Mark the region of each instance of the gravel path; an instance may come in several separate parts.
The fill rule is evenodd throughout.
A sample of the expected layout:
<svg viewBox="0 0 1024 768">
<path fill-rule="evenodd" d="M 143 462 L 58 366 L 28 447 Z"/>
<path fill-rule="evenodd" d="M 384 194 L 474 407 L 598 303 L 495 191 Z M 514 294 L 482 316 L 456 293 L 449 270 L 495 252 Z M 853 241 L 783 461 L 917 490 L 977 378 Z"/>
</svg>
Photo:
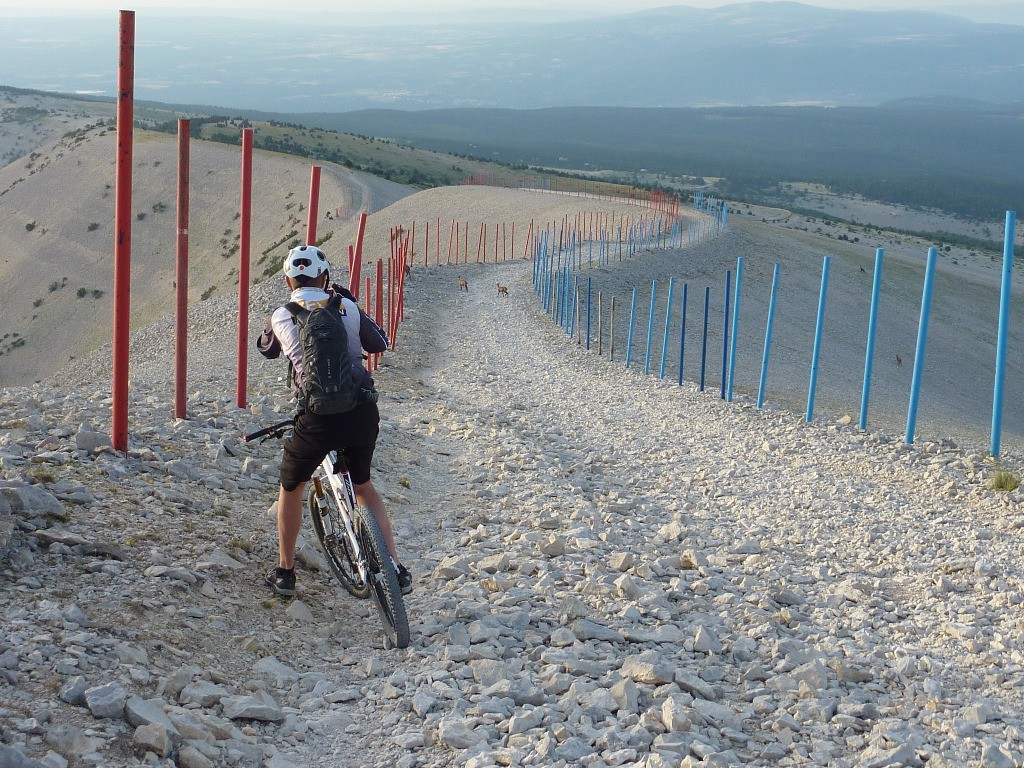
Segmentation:
<svg viewBox="0 0 1024 768">
<path fill-rule="evenodd" d="M 188 422 L 169 418 L 165 335 L 136 336 L 131 453 L 122 458 L 102 449 L 102 425 L 109 414 L 101 379 L 70 391 L 39 387 L 0 391 L 1 498 L 0 585 L 9 597 L 0 634 L 0 757 L 20 767 L 20 755 L 65 754 L 77 764 L 193 766 L 641 766 L 1020 766 L 1024 679 L 1019 610 L 1023 603 L 1021 492 L 991 492 L 992 463 L 947 443 L 922 440 L 912 447 L 883 432 L 861 432 L 830 417 L 808 424 L 793 411 L 733 403 L 612 364 L 569 340 L 539 309 L 530 285 L 531 262 L 415 268 L 408 284 L 406 322 L 377 376 L 384 417 L 375 477 L 395 517 L 397 541 L 418 582 L 408 601 L 414 640 L 406 652 L 384 652 L 370 607 L 342 595 L 306 547 L 295 601 L 271 601 L 259 578 L 274 552 L 275 445 L 240 446 L 237 435 L 288 410 L 281 400 L 283 367 L 252 360 L 248 412 L 231 407 L 231 378 L 222 371 L 233 345 L 213 332 L 230 306 L 203 302 L 194 364 L 210 366 L 195 378 Z M 253 301 L 274 303 L 269 284 Z M 466 276 L 471 290 L 457 291 L 456 276 Z"/>
</svg>

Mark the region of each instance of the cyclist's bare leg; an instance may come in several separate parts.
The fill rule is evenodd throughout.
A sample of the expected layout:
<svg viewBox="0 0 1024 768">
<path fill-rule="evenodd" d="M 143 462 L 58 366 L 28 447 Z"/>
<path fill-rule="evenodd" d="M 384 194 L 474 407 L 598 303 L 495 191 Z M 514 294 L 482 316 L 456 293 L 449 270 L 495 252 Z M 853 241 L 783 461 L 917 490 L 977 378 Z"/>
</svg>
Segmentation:
<svg viewBox="0 0 1024 768">
<path fill-rule="evenodd" d="M 279 567 L 286 569 L 293 569 L 296 543 L 301 527 L 303 508 L 303 494 L 305 483 L 301 483 L 292 491 L 287 491 L 281 486 L 279 490 L 278 509 L 279 561 Z"/>
<path fill-rule="evenodd" d="M 389 552 L 396 563 L 400 563 L 395 544 L 389 517 L 384 501 L 370 480 L 365 483 L 353 486 L 359 503 L 371 510 L 380 528 Z"/>
</svg>

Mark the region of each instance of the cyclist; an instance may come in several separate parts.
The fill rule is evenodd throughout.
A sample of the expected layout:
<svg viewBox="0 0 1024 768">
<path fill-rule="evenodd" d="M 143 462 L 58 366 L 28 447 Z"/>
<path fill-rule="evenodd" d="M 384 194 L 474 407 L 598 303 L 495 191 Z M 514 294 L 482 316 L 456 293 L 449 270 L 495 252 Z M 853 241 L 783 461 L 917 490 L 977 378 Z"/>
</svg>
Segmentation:
<svg viewBox="0 0 1024 768">
<path fill-rule="evenodd" d="M 306 484 L 330 450 L 344 451 L 358 501 L 372 512 L 382 532 L 393 561 L 403 595 L 412 591 L 412 576 L 398 558 L 386 505 L 370 479 L 371 462 L 379 430 L 379 413 L 376 401 L 359 403 L 350 411 L 330 416 L 303 412 L 299 397 L 300 410 L 295 419 L 292 435 L 284 441 L 278 505 L 279 563 L 267 573 L 266 582 L 278 595 L 291 596 L 295 594 L 294 554 L 302 519 L 303 493 Z M 308 309 L 325 306 L 333 293 L 340 293 L 353 371 L 362 380 L 357 382 L 363 390 L 375 392 L 373 379 L 363 366 L 362 350 L 371 353 L 384 352 L 388 346 L 387 335 L 368 315 L 361 311 L 350 292 L 329 282 L 329 264 L 324 253 L 318 247 L 305 245 L 290 250 L 283 264 L 284 275 L 291 294 L 290 299 Z M 302 356 L 297 325 L 291 312 L 283 306 L 274 311 L 257 343 L 258 350 L 268 359 L 276 359 L 283 351 L 290 362 L 290 377 L 297 399 L 303 379 Z"/>
</svg>

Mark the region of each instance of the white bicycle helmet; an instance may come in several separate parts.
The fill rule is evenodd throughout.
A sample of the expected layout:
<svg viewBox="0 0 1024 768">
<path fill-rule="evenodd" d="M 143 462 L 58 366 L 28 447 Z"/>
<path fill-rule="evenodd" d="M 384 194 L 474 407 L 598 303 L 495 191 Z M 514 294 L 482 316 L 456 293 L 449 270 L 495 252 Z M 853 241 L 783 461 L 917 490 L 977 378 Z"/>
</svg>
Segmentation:
<svg viewBox="0 0 1024 768">
<path fill-rule="evenodd" d="M 304 275 L 316 278 L 329 271 L 330 267 L 325 254 L 317 246 L 303 245 L 290 250 L 284 261 L 283 270 L 287 277 L 292 278 Z"/>
</svg>

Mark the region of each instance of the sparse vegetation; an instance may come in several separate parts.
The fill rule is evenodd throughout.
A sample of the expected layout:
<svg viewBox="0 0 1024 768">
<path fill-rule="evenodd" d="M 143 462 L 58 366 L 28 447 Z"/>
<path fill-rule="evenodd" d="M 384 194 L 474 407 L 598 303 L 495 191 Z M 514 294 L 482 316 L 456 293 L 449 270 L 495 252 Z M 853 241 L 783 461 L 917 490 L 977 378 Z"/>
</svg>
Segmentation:
<svg viewBox="0 0 1024 768">
<path fill-rule="evenodd" d="M 34 467 L 26 472 L 35 484 L 54 483 L 57 479 L 53 472 L 49 469 L 41 467 Z"/>
<path fill-rule="evenodd" d="M 1018 475 L 1012 471 L 1003 469 L 997 469 L 992 474 L 990 485 L 990 490 L 1008 492 L 1016 490 L 1020 485 L 1020 479 Z"/>
<path fill-rule="evenodd" d="M 88 225 L 87 230 L 90 232 L 97 230 L 99 228 L 100 224 L 96 222 L 93 222 Z"/>
<path fill-rule="evenodd" d="M 30 232 L 34 230 L 38 224 L 34 221 L 25 224 L 25 229 Z"/>
</svg>

